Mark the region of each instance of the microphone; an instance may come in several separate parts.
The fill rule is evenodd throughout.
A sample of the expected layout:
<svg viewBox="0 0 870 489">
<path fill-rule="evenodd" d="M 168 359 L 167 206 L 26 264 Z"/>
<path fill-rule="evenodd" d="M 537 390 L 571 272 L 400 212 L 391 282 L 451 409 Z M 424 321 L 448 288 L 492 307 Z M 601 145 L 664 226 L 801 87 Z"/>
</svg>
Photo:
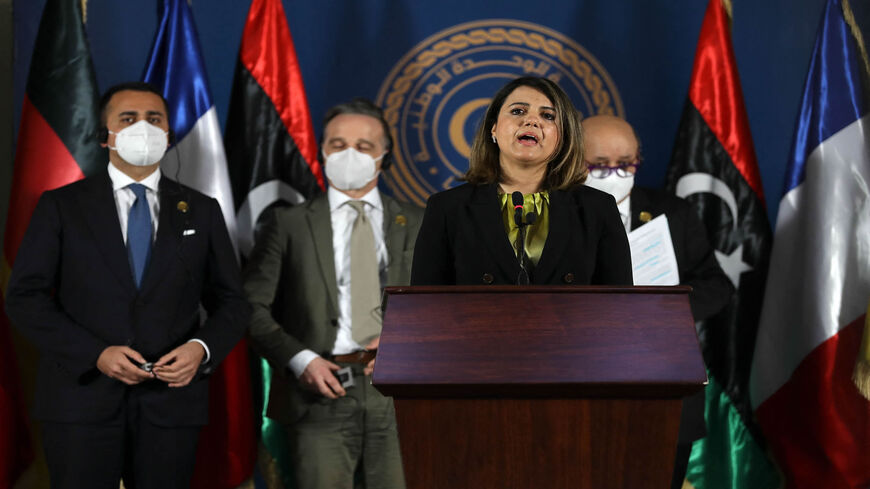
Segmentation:
<svg viewBox="0 0 870 489">
<path fill-rule="evenodd" d="M 526 218 L 525 225 L 529 226 L 533 225 L 536 220 L 537 216 L 537 214 L 533 211 L 526 214 Z"/>
<path fill-rule="evenodd" d="M 524 202 L 523 196 L 521 192 L 516 191 L 511 194 L 512 202 L 514 209 L 514 219 L 516 224 L 520 229 L 523 226 L 522 221 L 523 206 Z"/>
<path fill-rule="evenodd" d="M 524 201 L 522 194 L 518 191 L 512 193 L 511 197 L 514 208 L 514 218 L 515 222 L 518 227 L 529 226 L 533 225 L 538 215 L 533 211 L 529 212 L 525 217 L 525 221 L 523 224 L 522 216 Z"/>
<path fill-rule="evenodd" d="M 520 268 L 517 279 L 517 285 L 529 285 L 529 277 L 525 262 L 525 253 L 524 248 L 526 225 L 523 221 L 523 206 L 524 200 L 521 192 L 515 190 L 511 196 L 514 207 L 514 219 L 518 229 L 517 257 Z"/>
</svg>

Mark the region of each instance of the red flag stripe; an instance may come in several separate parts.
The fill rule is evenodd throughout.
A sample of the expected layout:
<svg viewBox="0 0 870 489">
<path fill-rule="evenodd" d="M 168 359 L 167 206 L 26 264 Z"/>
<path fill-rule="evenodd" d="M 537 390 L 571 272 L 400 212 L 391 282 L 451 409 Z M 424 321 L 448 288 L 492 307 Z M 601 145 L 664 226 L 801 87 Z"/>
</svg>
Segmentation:
<svg viewBox="0 0 870 489">
<path fill-rule="evenodd" d="M 736 167 L 763 204 L 765 200 L 747 116 L 742 102 L 743 98 L 736 62 L 731 45 L 731 38 L 727 15 L 719 1 L 711 1 L 708 5 L 699 38 L 689 92 L 690 99 L 727 152 Z"/>
<path fill-rule="evenodd" d="M 254 423 L 255 417 L 251 400 L 252 395 L 247 343 L 243 338 L 222 362 L 209 383 L 209 415 L 210 423 L 200 433 L 199 444 L 193 480 L 191 484 L 191 488 L 232 488 L 238 486 L 250 477 L 256 462 L 256 438 L 254 432 Z M 213 463 L 220 460 L 219 466 Z"/>
<path fill-rule="evenodd" d="M 10 200 L 4 240 L 4 251 L 7 262 L 11 268 L 38 199 L 44 191 L 60 187 L 84 177 L 83 173 L 71 154 L 52 128 L 25 95 L 23 106 L 13 174 Z"/>
<path fill-rule="evenodd" d="M 870 404 L 861 396 L 851 378 L 861 340 L 865 317 L 861 316 L 838 333 L 814 349 L 795 370 L 788 382 L 757 408 L 756 415 L 763 429 L 772 451 L 791 479 L 787 483 L 788 488 L 843 488 L 866 487 L 870 481 Z"/>
<path fill-rule="evenodd" d="M 317 147 L 301 74 L 294 46 L 281 1 L 277 0 L 254 0 L 250 8 L 244 31 L 240 52 L 240 58 L 254 78 L 271 100 L 291 136 L 317 179 L 320 186 L 324 188 L 323 176 L 317 156 Z"/>
</svg>

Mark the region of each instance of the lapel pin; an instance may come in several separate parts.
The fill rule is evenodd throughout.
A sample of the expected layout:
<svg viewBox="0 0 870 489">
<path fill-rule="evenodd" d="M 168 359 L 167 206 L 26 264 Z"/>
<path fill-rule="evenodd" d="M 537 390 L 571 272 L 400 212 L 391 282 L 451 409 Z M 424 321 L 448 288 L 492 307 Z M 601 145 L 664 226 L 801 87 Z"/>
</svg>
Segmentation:
<svg viewBox="0 0 870 489">
<path fill-rule="evenodd" d="M 404 226 L 406 225 L 407 220 L 405 216 L 400 214 L 395 217 L 395 223 L 399 225 Z"/>
<path fill-rule="evenodd" d="M 188 204 L 184 201 L 179 201 L 177 204 L 177 208 L 180 212 L 185 213 L 188 211 Z"/>
<path fill-rule="evenodd" d="M 642 211 L 639 215 L 639 220 L 644 223 L 649 222 L 652 218 L 652 214 L 646 211 Z"/>
</svg>

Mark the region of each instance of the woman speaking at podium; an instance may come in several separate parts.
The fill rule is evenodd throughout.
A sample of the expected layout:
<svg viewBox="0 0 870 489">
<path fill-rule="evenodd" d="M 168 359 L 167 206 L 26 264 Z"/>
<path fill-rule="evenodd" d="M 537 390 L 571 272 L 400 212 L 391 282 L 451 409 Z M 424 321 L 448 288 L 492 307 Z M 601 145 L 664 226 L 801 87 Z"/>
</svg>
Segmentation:
<svg viewBox="0 0 870 489">
<path fill-rule="evenodd" d="M 416 244 L 411 277 L 411 285 L 499 285 L 512 284 L 587 285 L 632 285 L 629 245 L 613 196 L 583 185 L 588 172 L 583 156 L 582 134 L 577 113 L 565 92 L 555 83 L 545 78 L 523 77 L 509 82 L 495 94 L 475 135 L 464 185 L 430 196 Z"/>
</svg>

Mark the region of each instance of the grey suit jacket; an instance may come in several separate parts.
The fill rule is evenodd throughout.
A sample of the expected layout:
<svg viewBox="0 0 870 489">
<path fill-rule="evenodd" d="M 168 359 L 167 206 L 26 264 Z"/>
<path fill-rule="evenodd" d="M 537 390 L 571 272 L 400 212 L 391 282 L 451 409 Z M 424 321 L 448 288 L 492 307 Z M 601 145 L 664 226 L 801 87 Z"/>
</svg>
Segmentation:
<svg viewBox="0 0 870 489">
<path fill-rule="evenodd" d="M 270 417 L 289 422 L 301 413 L 294 398 L 313 396 L 298 386 L 293 375 L 284 371 L 292 357 L 306 348 L 320 354 L 327 354 L 334 346 L 338 325 L 338 302 L 329 203 L 325 193 L 302 205 L 275 210 L 266 221 L 244 271 L 244 291 L 253 308 L 249 332 L 254 346 L 272 365 L 277 375 L 273 375 L 269 412 Z M 423 209 L 410 204 L 401 203 L 381 193 L 384 209 L 384 235 L 389 257 L 386 285 L 408 285 L 414 245 L 422 219 Z"/>
</svg>

